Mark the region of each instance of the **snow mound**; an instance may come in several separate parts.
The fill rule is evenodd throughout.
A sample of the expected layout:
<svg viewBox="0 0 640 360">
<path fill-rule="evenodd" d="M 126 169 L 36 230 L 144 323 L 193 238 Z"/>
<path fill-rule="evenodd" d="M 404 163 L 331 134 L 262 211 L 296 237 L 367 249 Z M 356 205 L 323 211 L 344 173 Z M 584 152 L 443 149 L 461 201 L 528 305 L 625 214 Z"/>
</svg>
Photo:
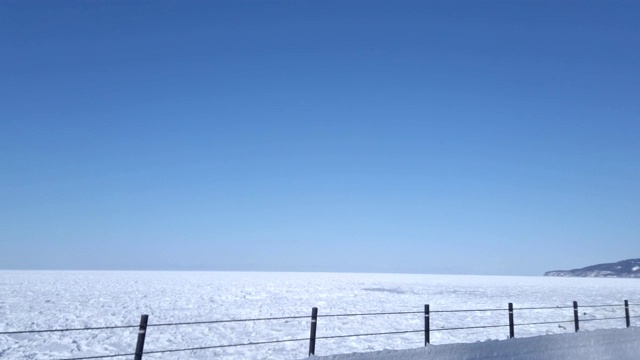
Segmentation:
<svg viewBox="0 0 640 360">
<path fill-rule="evenodd" d="M 506 340 L 494 340 L 474 343 L 458 344 L 433 345 L 423 348 L 407 350 L 387 350 L 375 352 L 315 357 L 316 360 L 419 360 L 427 359 L 442 360 L 468 360 L 472 359 L 495 360 L 626 360 L 638 359 L 640 352 L 640 328 L 600 330 L 568 334 L 546 335 L 527 338 L 517 338 Z"/>
</svg>

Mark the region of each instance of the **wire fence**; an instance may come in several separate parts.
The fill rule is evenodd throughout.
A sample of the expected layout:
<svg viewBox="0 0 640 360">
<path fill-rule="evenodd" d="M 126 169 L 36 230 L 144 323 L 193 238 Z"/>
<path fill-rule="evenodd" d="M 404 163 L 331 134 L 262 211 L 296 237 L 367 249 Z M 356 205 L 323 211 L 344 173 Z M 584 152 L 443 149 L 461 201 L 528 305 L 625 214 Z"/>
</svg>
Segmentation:
<svg viewBox="0 0 640 360">
<path fill-rule="evenodd" d="M 54 360 L 84 360 L 131 357 L 135 360 L 142 360 L 143 355 L 196 351 L 261 345 L 297 342 L 309 342 L 308 356 L 315 355 L 316 340 L 338 339 L 388 335 L 395 335 L 419 333 L 424 333 L 424 347 L 432 344 L 430 334 L 440 332 L 500 328 L 509 328 L 509 338 L 515 338 L 515 328 L 519 327 L 566 323 L 573 323 L 575 332 L 580 331 L 580 324 L 586 322 L 623 320 L 627 328 L 631 327 L 631 319 L 640 318 L 640 316 L 630 316 L 630 306 L 640 306 L 640 303 L 629 303 L 626 299 L 623 304 L 608 304 L 580 305 L 575 300 L 572 306 L 550 306 L 514 308 L 512 302 L 505 308 L 462 309 L 452 310 L 430 310 L 430 305 L 424 305 L 424 311 L 373 312 L 369 313 L 318 314 L 318 309 L 314 307 L 311 316 L 266 317 L 262 318 L 236 319 L 148 324 L 148 315 L 141 315 L 140 325 L 127 325 L 75 328 L 47 329 L 8 331 L 1 331 L 0 335 L 31 334 L 82 331 L 95 331 L 138 328 L 135 352 L 90 356 L 59 358 Z M 147 329 L 155 327 L 184 326 L 196 325 L 289 320 L 293 319 L 309 319 L 311 324 L 309 337 L 215 345 L 144 351 Z M 378 332 L 317 336 L 317 329 L 318 319 L 327 318 L 403 315 L 409 314 L 424 314 L 424 329 L 419 329 Z M 508 312 L 508 324 L 473 325 L 436 328 L 431 329 L 431 314 L 479 313 L 479 312 Z M 524 323 L 515 323 L 513 314 L 541 310 L 562 310 L 573 309 L 573 320 L 560 319 L 553 321 L 536 321 Z M 620 310 L 623 306 L 625 316 L 612 316 L 596 318 L 580 318 L 579 309 L 608 308 Z"/>
</svg>

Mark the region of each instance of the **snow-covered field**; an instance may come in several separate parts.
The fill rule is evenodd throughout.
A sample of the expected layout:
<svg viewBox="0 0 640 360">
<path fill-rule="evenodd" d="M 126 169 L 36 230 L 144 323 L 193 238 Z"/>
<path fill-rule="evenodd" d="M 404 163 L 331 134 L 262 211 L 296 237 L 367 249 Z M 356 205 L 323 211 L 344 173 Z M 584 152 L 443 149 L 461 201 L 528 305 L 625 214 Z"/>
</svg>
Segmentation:
<svg viewBox="0 0 640 360">
<path fill-rule="evenodd" d="M 328 314 L 421 311 L 429 303 L 432 311 L 455 309 L 505 309 L 485 312 L 433 313 L 431 317 L 431 343 L 439 344 L 508 338 L 508 328 L 447 331 L 434 330 L 458 327 L 508 324 L 507 302 L 514 302 L 516 324 L 548 321 L 552 324 L 516 327 L 516 337 L 573 332 L 572 321 L 573 309 L 517 310 L 523 307 L 570 306 L 575 299 L 580 305 L 619 304 L 613 307 L 580 308 L 580 317 L 585 320 L 624 316 L 623 300 L 628 299 L 633 304 L 640 304 L 640 280 L 634 279 L 512 277 L 378 274 L 196 272 L 102 272 L 0 271 L 0 331 L 128 325 L 137 325 L 141 314 L 149 314 L 149 324 L 214 320 L 292 316 L 310 316 L 312 307 L 319 307 L 318 337 L 349 334 L 385 332 L 423 329 L 423 314 L 345 317 L 321 317 Z M 308 338 L 310 318 L 284 320 L 159 327 L 148 328 L 145 351 L 300 338 Z M 4 359 L 53 359 L 135 352 L 137 328 L 95 331 L 0 335 L 0 356 Z M 299 359 L 307 356 L 308 341 L 149 355 L 145 359 L 200 359 L 213 358 L 238 359 Z M 423 346 L 423 333 L 334 339 L 318 339 L 315 355 L 325 355 L 389 349 L 409 349 Z M 581 330 L 624 327 L 624 319 L 581 322 Z M 631 306 L 631 316 L 640 316 L 640 306 Z M 633 318 L 631 326 L 640 326 L 640 318 Z"/>
</svg>

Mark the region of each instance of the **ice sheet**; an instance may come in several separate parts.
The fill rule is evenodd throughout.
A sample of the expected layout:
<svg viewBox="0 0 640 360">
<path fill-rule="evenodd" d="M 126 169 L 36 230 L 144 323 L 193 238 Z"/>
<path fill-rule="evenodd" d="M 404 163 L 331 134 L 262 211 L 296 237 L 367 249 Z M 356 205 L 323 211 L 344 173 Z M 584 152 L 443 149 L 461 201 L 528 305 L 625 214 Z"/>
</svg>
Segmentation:
<svg viewBox="0 0 640 360">
<path fill-rule="evenodd" d="M 309 337 L 311 307 L 319 307 L 318 336 L 397 331 L 422 329 L 424 316 L 420 314 L 349 317 L 321 317 L 328 314 L 411 311 L 422 312 L 425 304 L 430 304 L 432 310 L 491 308 L 500 310 L 475 313 L 433 313 L 431 319 L 432 330 L 455 327 L 508 324 L 507 302 L 515 303 L 515 323 L 554 321 L 547 325 L 516 327 L 516 337 L 573 332 L 573 309 L 517 310 L 522 307 L 570 306 L 574 299 L 581 305 L 598 304 L 617 304 L 612 307 L 580 308 L 580 317 L 585 320 L 624 316 L 623 299 L 640 304 L 640 279 L 624 279 L 468 276 L 387 274 L 286 273 L 228 272 L 120 272 L 0 271 L 0 331 L 138 324 L 141 314 L 149 314 L 149 324 L 192 321 L 292 316 L 308 316 L 303 319 L 164 327 L 149 327 L 145 351 Z M 134 352 L 137 328 L 100 331 L 56 333 L 0 335 L 0 356 L 4 359 L 50 359 Z M 289 343 L 184 352 L 144 356 L 149 359 L 202 359 L 222 356 L 226 359 L 298 359 L 307 355 L 308 342 Z M 388 349 L 409 349 L 423 346 L 423 333 L 324 340 L 317 340 L 316 355 L 324 355 Z M 434 331 L 431 335 L 432 344 L 456 343 L 508 338 L 508 328 L 457 331 Z M 582 322 L 581 329 L 624 327 L 624 319 L 602 321 Z M 631 306 L 631 316 L 640 316 L 640 306 Z M 632 319 L 633 325 L 640 325 L 638 319 Z"/>
</svg>

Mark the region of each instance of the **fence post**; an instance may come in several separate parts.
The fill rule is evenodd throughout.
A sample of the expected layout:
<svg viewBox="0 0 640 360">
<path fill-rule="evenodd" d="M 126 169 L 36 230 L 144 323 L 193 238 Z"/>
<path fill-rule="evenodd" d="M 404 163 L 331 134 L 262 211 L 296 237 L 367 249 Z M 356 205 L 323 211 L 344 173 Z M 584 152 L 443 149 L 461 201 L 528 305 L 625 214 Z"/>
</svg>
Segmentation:
<svg viewBox="0 0 640 360">
<path fill-rule="evenodd" d="M 625 312 L 626 323 L 626 327 L 629 328 L 630 326 L 630 318 L 629 307 L 628 300 L 624 300 Z"/>
<path fill-rule="evenodd" d="M 134 360 L 142 360 L 143 351 L 146 333 L 148 319 L 148 315 L 144 314 L 141 317 L 138 334 L 136 349 L 135 353 Z"/>
<path fill-rule="evenodd" d="M 578 309 L 578 305 L 577 301 L 573 301 L 574 319 L 575 332 L 578 332 L 579 330 L 579 318 Z"/>
<path fill-rule="evenodd" d="M 430 307 L 427 303 L 424 307 L 424 317 L 425 335 L 424 333 L 425 339 L 425 346 L 426 346 L 431 343 L 430 342 Z"/>
<path fill-rule="evenodd" d="M 509 336 L 510 338 L 514 338 L 514 320 L 513 309 L 513 305 L 512 303 L 508 303 L 509 319 L 509 330 L 510 334 Z"/>
<path fill-rule="evenodd" d="M 317 319 L 318 309 L 315 307 L 312 308 L 311 325 L 310 331 L 309 348 L 309 356 L 314 355 L 315 355 L 316 332 L 317 324 Z"/>
</svg>

